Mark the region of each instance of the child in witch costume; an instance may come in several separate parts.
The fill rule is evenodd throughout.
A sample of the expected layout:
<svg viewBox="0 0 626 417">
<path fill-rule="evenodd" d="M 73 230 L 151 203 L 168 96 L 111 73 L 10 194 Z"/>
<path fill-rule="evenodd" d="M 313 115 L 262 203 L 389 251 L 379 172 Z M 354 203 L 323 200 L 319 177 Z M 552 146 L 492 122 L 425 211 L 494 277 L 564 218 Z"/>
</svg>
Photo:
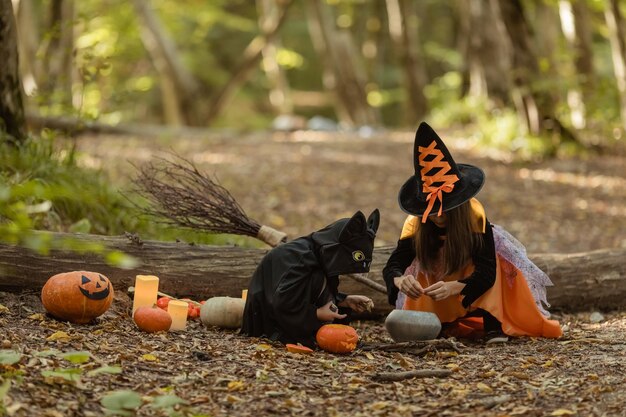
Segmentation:
<svg viewBox="0 0 626 417">
<path fill-rule="evenodd" d="M 362 312 L 374 304 L 368 297 L 357 295 L 346 295 L 338 292 L 339 275 L 364 273 L 369 272 L 376 233 L 379 223 L 379 213 L 376 209 L 367 220 L 360 210 L 350 218 L 341 219 L 316 232 L 281 245 L 273 249 L 263 258 L 250 281 L 245 308 L 241 333 L 251 336 L 262 336 L 285 343 L 297 343 L 314 348 L 317 330 L 324 324 L 337 320 L 345 319 L 347 315 L 342 313 L 351 311 Z"/>
<path fill-rule="evenodd" d="M 559 323 L 548 318 L 545 287 L 552 284 L 549 278 L 529 260 L 524 247 L 503 229 L 489 222 L 479 201 L 474 198 L 484 184 L 484 173 L 479 167 L 463 164 L 456 164 L 443 142 L 431 127 L 423 122 L 417 130 L 414 147 L 414 162 L 415 174 L 407 180 L 400 190 L 398 199 L 401 209 L 408 214 L 399 240 L 383 271 L 388 291 L 389 302 L 397 308 L 432 312 L 438 315 L 446 335 L 465 337 L 485 336 L 487 343 L 506 342 L 509 336 L 535 336 L 556 338 L 562 334 Z"/>
</svg>

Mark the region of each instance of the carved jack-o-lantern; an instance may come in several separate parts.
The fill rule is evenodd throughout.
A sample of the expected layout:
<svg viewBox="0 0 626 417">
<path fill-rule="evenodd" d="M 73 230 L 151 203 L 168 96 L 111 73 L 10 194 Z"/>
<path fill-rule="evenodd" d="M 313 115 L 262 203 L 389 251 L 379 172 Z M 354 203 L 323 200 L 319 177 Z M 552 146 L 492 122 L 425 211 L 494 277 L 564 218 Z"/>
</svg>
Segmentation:
<svg viewBox="0 0 626 417">
<path fill-rule="evenodd" d="M 57 318 L 80 324 L 87 323 L 107 311 L 112 302 L 114 294 L 113 286 L 107 277 L 96 272 L 80 271 L 74 271 L 55 275 L 50 278 L 43 287 L 41 296 L 44 307 L 50 314 Z"/>
<path fill-rule="evenodd" d="M 350 326 L 338 324 L 328 324 L 322 326 L 318 331 L 316 335 L 316 340 L 319 347 L 329 352 L 336 353 L 348 353 L 353 351 L 356 347 L 358 340 L 358 335 L 355 329 Z"/>
</svg>

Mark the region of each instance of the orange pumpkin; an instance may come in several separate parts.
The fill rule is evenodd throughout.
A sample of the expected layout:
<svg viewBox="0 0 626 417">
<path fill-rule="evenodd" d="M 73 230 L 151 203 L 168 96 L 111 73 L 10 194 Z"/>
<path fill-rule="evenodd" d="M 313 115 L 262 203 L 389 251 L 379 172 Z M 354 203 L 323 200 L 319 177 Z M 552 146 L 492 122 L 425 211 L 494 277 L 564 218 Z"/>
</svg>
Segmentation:
<svg viewBox="0 0 626 417">
<path fill-rule="evenodd" d="M 88 323 L 108 310 L 114 298 L 114 290 L 112 284 L 106 276 L 95 272 L 81 271 L 73 271 L 54 275 L 48 280 L 42 289 L 41 298 L 45 309 L 53 316 L 59 319 L 69 321 L 73 323 L 82 324 Z"/>
<path fill-rule="evenodd" d="M 350 326 L 338 324 L 326 324 L 319 329 L 316 335 L 316 341 L 320 348 L 332 353 L 348 353 L 353 351 L 356 347 L 359 338 L 355 329 Z"/>
<path fill-rule="evenodd" d="M 161 331 L 166 331 L 170 328 L 172 321 L 171 315 L 166 311 L 158 307 L 152 306 L 144 306 L 137 309 L 132 318 L 140 329 L 149 333 Z"/>
</svg>

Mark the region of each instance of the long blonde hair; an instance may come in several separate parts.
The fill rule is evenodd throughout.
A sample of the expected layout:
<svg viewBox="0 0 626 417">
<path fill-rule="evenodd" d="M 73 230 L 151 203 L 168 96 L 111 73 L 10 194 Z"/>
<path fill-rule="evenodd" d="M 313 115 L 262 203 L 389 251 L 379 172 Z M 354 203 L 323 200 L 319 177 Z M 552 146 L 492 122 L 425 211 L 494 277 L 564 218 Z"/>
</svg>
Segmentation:
<svg viewBox="0 0 626 417">
<path fill-rule="evenodd" d="M 445 275 L 449 275 L 464 267 L 470 262 L 472 255 L 482 247 L 483 243 L 482 234 L 474 232 L 472 226 L 472 212 L 469 200 L 468 201 L 459 206 L 446 212 L 447 217 L 446 224 L 446 238 L 444 242 L 443 263 Z M 421 224 L 415 236 L 415 242 L 416 256 L 422 270 L 428 273 L 433 272 L 440 246 L 438 227 L 428 219 L 425 224 Z"/>
</svg>

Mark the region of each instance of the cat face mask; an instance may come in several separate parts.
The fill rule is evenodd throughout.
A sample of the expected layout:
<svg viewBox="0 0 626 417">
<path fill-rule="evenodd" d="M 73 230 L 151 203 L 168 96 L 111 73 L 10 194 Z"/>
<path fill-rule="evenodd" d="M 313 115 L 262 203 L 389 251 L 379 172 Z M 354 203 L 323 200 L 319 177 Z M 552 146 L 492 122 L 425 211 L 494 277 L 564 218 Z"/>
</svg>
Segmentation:
<svg viewBox="0 0 626 417">
<path fill-rule="evenodd" d="M 367 220 L 362 212 L 358 211 L 351 218 L 341 219 L 321 230 L 312 234 L 312 238 L 320 247 L 319 252 L 322 264 L 327 277 L 349 274 L 369 272 L 374 246 L 374 241 L 379 224 L 380 215 L 377 208 L 370 215 Z"/>
</svg>

